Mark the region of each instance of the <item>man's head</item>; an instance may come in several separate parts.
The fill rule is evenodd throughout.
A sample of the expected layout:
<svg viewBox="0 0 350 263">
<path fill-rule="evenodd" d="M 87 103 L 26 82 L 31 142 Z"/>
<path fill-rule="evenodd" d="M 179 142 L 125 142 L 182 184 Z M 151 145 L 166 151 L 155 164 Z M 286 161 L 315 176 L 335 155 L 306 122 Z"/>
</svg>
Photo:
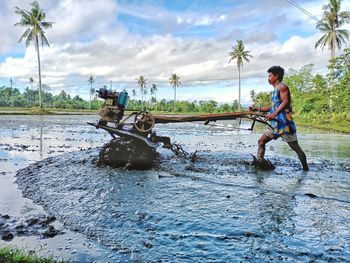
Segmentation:
<svg viewBox="0 0 350 263">
<path fill-rule="evenodd" d="M 268 80 L 269 84 L 272 84 L 276 82 L 277 79 L 280 83 L 283 79 L 284 75 L 284 69 L 282 67 L 278 66 L 272 66 L 266 71 L 269 73 Z"/>
</svg>

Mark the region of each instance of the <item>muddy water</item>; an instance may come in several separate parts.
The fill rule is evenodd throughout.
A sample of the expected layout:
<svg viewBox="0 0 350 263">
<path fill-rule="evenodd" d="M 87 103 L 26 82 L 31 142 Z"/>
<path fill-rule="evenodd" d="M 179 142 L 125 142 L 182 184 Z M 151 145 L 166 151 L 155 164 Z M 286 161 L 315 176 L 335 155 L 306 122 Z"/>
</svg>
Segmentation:
<svg viewBox="0 0 350 263">
<path fill-rule="evenodd" d="M 274 171 L 265 172 L 256 170 L 250 166 L 250 154 L 255 152 L 259 132 L 237 131 L 231 123 L 217 123 L 233 126 L 228 128 L 205 126 L 196 124 L 160 125 L 156 127 L 158 134 L 169 135 L 189 151 L 199 150 L 197 162 L 193 166 L 174 157 L 171 152 L 159 148 L 160 155 L 159 166 L 149 171 L 134 171 L 96 167 L 95 160 L 101 146 L 108 138 L 107 134 L 85 125 L 86 121 L 96 120 L 96 116 L 60 116 L 37 118 L 20 117 L 15 123 L 8 115 L 0 118 L 2 123 L 0 152 L 1 172 L 0 213 L 16 216 L 24 216 L 29 213 L 47 213 L 57 218 L 56 226 L 67 233 L 52 238 L 61 245 L 35 237 L 16 238 L 12 243 L 23 245 L 34 244 L 45 244 L 43 251 L 53 252 L 55 256 L 83 262 L 95 260 L 129 261 L 133 262 L 144 261 L 196 262 L 209 261 L 227 262 L 242 261 L 346 261 L 350 256 L 350 135 L 328 134 L 313 130 L 300 130 L 299 141 L 309 158 L 310 172 L 303 172 L 297 159 L 284 143 L 277 141 L 267 147 L 267 157 L 277 166 Z M 14 182 L 14 172 L 29 165 L 17 174 L 19 190 Z M 38 164 L 34 162 L 49 157 Z M 26 198 L 21 197 L 22 191 Z"/>
<path fill-rule="evenodd" d="M 0 118 L 0 217 L 9 217 L 9 219 L 0 220 L 0 230 L 10 230 L 13 234 L 18 227 L 28 225 L 28 220 L 51 216 L 41 206 L 34 204 L 32 200 L 22 197 L 22 192 L 15 183 L 15 175 L 17 170 L 51 156 L 61 155 L 67 152 L 78 151 L 102 145 L 105 139 L 105 135 L 86 125 L 86 121 L 93 121 L 97 118 L 93 116 L 2 116 Z M 93 240 L 87 238 L 78 232 L 71 231 L 64 226 L 61 221 L 57 220 L 50 224 L 63 233 L 52 238 L 43 238 L 43 233 L 46 229 L 32 227 L 24 231 L 33 233 L 30 235 L 14 235 L 13 239 L 5 242 L 0 239 L 0 245 L 21 247 L 29 251 L 36 251 L 38 255 L 53 256 L 58 259 L 71 259 L 78 262 L 103 261 L 115 261 L 115 253 Z"/>
</svg>

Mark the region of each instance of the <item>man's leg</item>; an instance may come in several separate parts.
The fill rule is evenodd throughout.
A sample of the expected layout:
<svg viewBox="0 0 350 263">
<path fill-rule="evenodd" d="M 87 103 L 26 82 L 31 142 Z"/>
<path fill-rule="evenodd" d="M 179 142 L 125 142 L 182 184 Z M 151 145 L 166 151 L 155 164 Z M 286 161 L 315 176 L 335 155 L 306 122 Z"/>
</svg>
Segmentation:
<svg viewBox="0 0 350 263">
<path fill-rule="evenodd" d="M 260 161 L 265 158 L 264 157 L 266 148 L 265 146 L 268 142 L 272 140 L 272 138 L 271 138 L 264 133 L 260 138 L 258 141 L 258 146 L 257 157 L 258 161 Z"/>
<path fill-rule="evenodd" d="M 291 148 L 293 150 L 296 152 L 303 167 L 303 170 L 307 171 L 308 170 L 309 170 L 305 153 L 304 152 L 301 148 L 298 143 L 298 141 L 294 141 L 292 142 L 288 142 L 288 144 Z"/>
</svg>

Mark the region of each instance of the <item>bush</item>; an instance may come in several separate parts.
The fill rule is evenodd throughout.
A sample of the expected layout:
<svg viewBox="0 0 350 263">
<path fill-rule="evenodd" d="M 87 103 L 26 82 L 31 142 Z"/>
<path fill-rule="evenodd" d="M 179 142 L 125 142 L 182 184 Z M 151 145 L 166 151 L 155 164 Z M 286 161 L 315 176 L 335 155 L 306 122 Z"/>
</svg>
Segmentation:
<svg viewBox="0 0 350 263">
<path fill-rule="evenodd" d="M 49 263 L 64 262 L 62 261 L 57 261 L 52 258 L 53 257 L 45 258 L 36 256 L 35 253 L 31 253 L 25 252 L 19 249 L 10 248 L 6 247 L 2 247 L 1 249 L 0 247 L 0 262 L 3 263 Z"/>
</svg>

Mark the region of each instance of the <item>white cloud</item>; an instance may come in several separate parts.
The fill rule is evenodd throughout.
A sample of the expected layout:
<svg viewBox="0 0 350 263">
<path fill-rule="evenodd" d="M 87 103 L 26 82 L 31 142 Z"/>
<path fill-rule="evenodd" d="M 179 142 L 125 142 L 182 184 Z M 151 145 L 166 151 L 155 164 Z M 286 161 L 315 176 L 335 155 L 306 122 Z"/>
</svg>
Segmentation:
<svg viewBox="0 0 350 263">
<path fill-rule="evenodd" d="M 236 79 L 238 75 L 235 62 L 228 64 L 228 53 L 236 39 L 243 39 L 247 48 L 253 56 L 250 63 L 245 63 L 243 71 L 243 101 L 249 100 L 249 91 L 254 88 L 257 92 L 269 88 L 265 78 L 267 67 L 278 64 L 287 68 L 299 68 L 303 65 L 313 63 L 316 71 L 322 71 L 328 63 L 329 51 L 314 50 L 314 43 L 321 35 L 317 32 L 306 37 L 291 31 L 293 23 L 302 21 L 300 26 L 310 26 L 294 7 L 276 0 L 271 0 L 251 6 L 242 4 L 231 10 L 217 10 L 213 13 L 186 11 L 188 12 L 173 12 L 154 6 L 121 6 L 111 0 L 63 0 L 59 1 L 47 0 L 42 2 L 42 6 L 47 10 L 47 20 L 56 22 L 51 29 L 47 31 L 47 36 L 51 44 L 50 48 L 41 49 L 43 82 L 57 89 L 65 88 L 70 92 L 79 93 L 80 89 L 85 88 L 87 78 L 91 75 L 96 75 L 98 83 L 108 83 L 110 79 L 115 83 L 119 81 L 134 81 L 137 76 L 144 74 L 150 83 L 166 83 L 171 73 L 176 73 L 180 76 L 184 86 L 214 87 L 215 83 L 202 83 L 186 82 L 187 80 L 224 79 Z M 25 82 L 31 76 L 36 78 L 37 72 L 36 54 L 34 48 L 30 46 L 21 57 L 8 56 L 0 62 L 0 77 L 7 79 L 14 77 Z M 12 27 L 18 18 L 13 15 L 14 5 L 23 6 L 23 1 L 8 1 L 0 0 L 5 6 L 0 12 L 3 16 L 0 20 L 0 33 L 6 37 L 0 43 L 0 55 L 6 55 L 8 51 L 24 50 L 24 44 L 15 44 L 23 30 Z M 116 19 L 120 13 L 128 14 L 163 23 L 160 31 L 153 35 L 144 35 L 129 32 L 127 26 Z M 178 37 L 170 33 L 173 28 L 179 29 L 192 25 L 219 26 L 217 30 L 224 31 L 207 37 L 190 36 Z M 237 81 L 226 83 L 222 81 L 215 84 L 226 88 L 227 94 L 204 94 L 194 93 L 198 98 L 213 97 L 220 101 L 232 101 L 238 93 Z M 278 39 L 280 32 L 290 32 L 286 40 Z M 134 87 L 137 85 L 130 82 L 126 87 Z M 186 94 L 183 98 L 189 98 L 191 94 Z M 82 90 L 83 94 L 87 95 L 87 90 Z M 261 12 L 265 12 L 265 16 L 261 16 Z"/>
<path fill-rule="evenodd" d="M 72 76 L 83 86 L 88 78 L 92 73 L 102 82 L 115 81 L 134 81 L 138 75 L 144 74 L 149 81 L 166 81 L 171 73 L 178 73 L 186 86 L 194 84 L 186 84 L 186 80 L 196 80 L 237 78 L 236 63 L 227 64 L 230 42 L 210 41 L 188 41 L 168 35 L 145 38 L 142 43 L 134 43 L 128 48 L 122 48 L 119 44 L 109 43 L 98 41 L 85 44 L 76 43 L 61 45 L 53 45 L 49 48 L 44 48 L 42 52 L 43 82 L 50 85 L 58 84 L 63 78 L 68 79 Z M 328 54 L 313 50 L 314 37 L 308 38 L 302 38 L 294 36 L 282 44 L 275 43 L 246 45 L 253 56 L 250 63 L 245 63 L 243 74 L 244 78 L 261 77 L 265 76 L 266 70 L 270 65 L 279 64 L 287 68 L 297 68 L 310 63 L 316 63 L 316 69 L 323 67 L 327 61 Z M 36 56 L 34 48 L 28 48 L 23 58 L 9 58 L 0 64 L 0 77 L 12 76 L 25 78 L 36 75 Z"/>
<path fill-rule="evenodd" d="M 110 29 L 117 13 L 117 5 L 115 1 L 111 0 L 61 0 L 51 9 L 47 13 L 47 21 L 54 21 L 53 29 L 47 31 L 47 35 L 53 43 L 64 43 L 81 39 L 94 38 L 98 35 Z"/>
</svg>

